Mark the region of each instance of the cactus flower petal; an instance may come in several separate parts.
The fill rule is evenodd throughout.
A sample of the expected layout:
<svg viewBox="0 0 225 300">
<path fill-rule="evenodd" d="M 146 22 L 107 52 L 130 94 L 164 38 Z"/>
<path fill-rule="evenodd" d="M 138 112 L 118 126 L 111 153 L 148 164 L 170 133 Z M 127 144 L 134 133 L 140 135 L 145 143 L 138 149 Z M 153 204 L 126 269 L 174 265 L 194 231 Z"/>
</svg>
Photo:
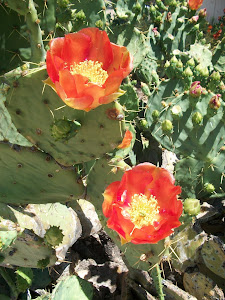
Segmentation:
<svg viewBox="0 0 225 300">
<path fill-rule="evenodd" d="M 136 166 L 132 169 L 125 172 L 121 180 L 111 183 L 104 192 L 103 213 L 108 219 L 107 226 L 117 232 L 120 236 L 122 243 L 131 242 L 135 244 L 152 243 L 156 243 L 160 240 L 168 236 L 173 232 L 173 228 L 179 227 L 180 223 L 179 218 L 182 213 L 182 202 L 177 197 L 181 191 L 180 187 L 174 185 L 175 180 L 171 174 L 165 169 L 157 167 L 150 163 L 143 163 Z"/>
<path fill-rule="evenodd" d="M 116 147 L 119 149 L 124 149 L 129 147 L 131 143 L 133 136 L 131 131 L 127 130 L 126 131 L 124 137 L 121 144 L 118 144 L 120 145 Z"/>
<path fill-rule="evenodd" d="M 188 5 L 191 10 L 195 10 L 199 9 L 203 2 L 203 0 L 189 0 L 188 3 Z"/>
<path fill-rule="evenodd" d="M 126 47 L 116 45 L 111 43 L 105 31 L 102 31 L 97 28 L 85 28 L 76 33 L 72 33 L 68 34 L 63 37 L 51 40 L 50 45 L 50 49 L 47 53 L 46 62 L 49 78 L 44 82 L 52 87 L 66 104 L 73 108 L 88 111 L 97 107 L 102 104 L 106 104 L 116 99 L 122 93 L 118 93 L 121 82 L 132 70 L 132 58 Z"/>
</svg>

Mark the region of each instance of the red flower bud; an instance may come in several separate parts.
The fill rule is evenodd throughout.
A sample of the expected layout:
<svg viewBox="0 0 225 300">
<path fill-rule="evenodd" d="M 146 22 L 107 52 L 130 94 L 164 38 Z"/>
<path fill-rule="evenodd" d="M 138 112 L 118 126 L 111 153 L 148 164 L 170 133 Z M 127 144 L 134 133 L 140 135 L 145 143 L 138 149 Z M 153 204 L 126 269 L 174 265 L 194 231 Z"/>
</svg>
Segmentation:
<svg viewBox="0 0 225 300">
<path fill-rule="evenodd" d="M 173 228 L 180 226 L 179 218 L 182 213 L 182 202 L 176 198 L 181 192 L 180 186 L 174 186 L 175 178 L 165 169 L 157 167 L 149 163 L 143 163 L 136 166 L 132 169 L 125 172 L 121 180 L 111 183 L 106 189 L 104 193 L 103 212 L 106 218 L 109 218 L 107 223 L 108 227 L 114 230 L 120 235 L 122 243 L 131 242 L 135 244 L 152 243 L 156 243 L 168 236 L 173 232 Z"/>
<path fill-rule="evenodd" d="M 201 85 L 200 86 L 200 81 L 196 81 L 192 83 L 190 88 L 189 90 L 189 94 L 193 97 L 200 97 L 201 93 L 202 95 L 203 89 Z"/>
</svg>

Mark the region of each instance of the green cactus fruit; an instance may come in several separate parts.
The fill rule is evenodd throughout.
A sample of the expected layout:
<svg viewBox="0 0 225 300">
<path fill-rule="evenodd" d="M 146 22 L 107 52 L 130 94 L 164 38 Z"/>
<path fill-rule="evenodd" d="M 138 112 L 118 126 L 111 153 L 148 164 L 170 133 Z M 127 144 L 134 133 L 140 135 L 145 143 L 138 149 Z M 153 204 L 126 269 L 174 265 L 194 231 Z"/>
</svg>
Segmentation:
<svg viewBox="0 0 225 300">
<path fill-rule="evenodd" d="M 93 288 L 92 284 L 74 275 L 71 275 L 60 281 L 55 287 L 52 293 L 51 299 L 54 300 L 61 300 L 66 299 L 75 300 L 79 299 L 86 300 L 91 300 L 93 297 Z"/>
<path fill-rule="evenodd" d="M 198 299 L 204 300 L 219 299 L 224 299 L 224 294 L 222 290 L 213 282 L 213 280 L 203 274 L 199 272 L 193 272 L 191 273 L 184 273 L 183 280 L 184 287 L 186 291 Z"/>
<path fill-rule="evenodd" d="M 64 236 L 61 229 L 59 227 L 55 226 L 51 226 L 46 232 L 44 238 L 45 242 L 50 245 L 54 247 L 59 245 L 62 241 Z"/>
<path fill-rule="evenodd" d="M 194 126 L 196 125 L 200 125 L 202 123 L 203 117 L 201 113 L 199 112 L 195 112 L 192 117 L 192 122 Z"/>
<path fill-rule="evenodd" d="M 192 77 L 193 75 L 193 73 L 190 67 L 188 66 L 183 72 L 183 76 L 186 77 Z"/>
<path fill-rule="evenodd" d="M 24 292 L 31 286 L 33 278 L 33 273 L 32 269 L 23 267 L 21 267 L 17 269 L 15 273 L 16 273 L 16 282 L 17 290 L 20 292 Z"/>
<path fill-rule="evenodd" d="M 189 214 L 190 215 L 195 216 L 199 214 L 201 208 L 200 201 L 197 199 L 190 198 L 186 198 L 183 204 L 183 206 L 185 213 Z"/>
<path fill-rule="evenodd" d="M 169 120 L 164 120 L 161 125 L 163 133 L 168 134 L 172 133 L 173 129 L 173 125 L 171 121 Z"/>
<path fill-rule="evenodd" d="M 209 183 L 205 183 L 204 186 L 204 191 L 208 193 L 213 193 L 215 190 L 215 188 L 213 184 Z"/>
<path fill-rule="evenodd" d="M 141 82 L 141 87 L 142 91 L 145 95 L 149 97 L 151 94 L 150 90 L 147 84 L 143 82 Z"/>
<path fill-rule="evenodd" d="M 154 110 L 152 113 L 152 116 L 154 120 L 157 120 L 159 118 L 160 112 L 158 110 Z"/>
<path fill-rule="evenodd" d="M 104 28 L 104 24 L 102 20 L 97 20 L 95 24 L 95 26 L 102 30 Z"/>
<path fill-rule="evenodd" d="M 201 254 L 205 264 L 212 272 L 225 279 L 225 263 L 224 265 L 225 259 L 225 245 L 218 237 L 211 235 L 207 241 L 205 241 L 201 250 Z"/>
<path fill-rule="evenodd" d="M 192 70 L 195 66 L 195 62 L 193 58 L 189 59 L 187 62 L 187 64 Z"/>
<path fill-rule="evenodd" d="M 217 71 L 218 72 L 214 71 L 210 76 L 210 78 L 214 81 L 219 82 L 221 80 L 221 76 L 219 72 Z"/>
<path fill-rule="evenodd" d="M 141 12 L 142 8 L 141 4 L 137 1 L 133 7 L 132 8 L 132 12 L 136 15 L 137 15 Z"/>
<path fill-rule="evenodd" d="M 81 10 L 77 12 L 75 16 L 76 18 L 76 20 L 83 22 L 86 18 L 86 16 L 83 10 Z"/>
<path fill-rule="evenodd" d="M 174 120 L 177 120 L 181 118 L 183 114 L 182 111 L 182 109 L 180 105 L 176 105 L 171 108 L 171 113 Z"/>
<path fill-rule="evenodd" d="M 56 119 L 51 127 L 51 133 L 53 137 L 56 141 L 61 140 L 65 140 L 69 139 L 73 136 L 75 136 L 81 126 L 81 124 L 77 121 L 72 121 L 64 119 L 58 119 L 57 121 Z"/>
</svg>

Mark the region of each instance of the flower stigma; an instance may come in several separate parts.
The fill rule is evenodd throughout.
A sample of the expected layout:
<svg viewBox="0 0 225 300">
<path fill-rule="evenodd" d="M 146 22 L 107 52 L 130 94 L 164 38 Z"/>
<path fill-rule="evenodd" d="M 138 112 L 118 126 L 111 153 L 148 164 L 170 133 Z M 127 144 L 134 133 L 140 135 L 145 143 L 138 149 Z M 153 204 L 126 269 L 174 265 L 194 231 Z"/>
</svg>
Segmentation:
<svg viewBox="0 0 225 300">
<path fill-rule="evenodd" d="M 105 82 L 108 77 L 108 75 L 107 71 L 103 70 L 102 65 L 103 65 L 101 62 L 89 60 L 85 60 L 85 61 L 78 63 L 74 63 L 74 64 L 70 66 L 70 72 L 72 75 L 79 74 L 88 78 L 90 83 L 91 82 L 94 83 L 100 86 L 102 86 Z"/>
<path fill-rule="evenodd" d="M 154 222 L 157 221 L 160 207 L 159 206 L 156 197 L 152 195 L 151 195 L 148 199 L 146 195 L 140 194 L 135 194 L 132 196 L 132 200 L 130 206 L 131 207 L 127 210 L 127 214 L 128 212 L 130 216 L 130 219 L 135 226 L 135 228 L 140 229 L 145 226 L 153 225 Z"/>
</svg>

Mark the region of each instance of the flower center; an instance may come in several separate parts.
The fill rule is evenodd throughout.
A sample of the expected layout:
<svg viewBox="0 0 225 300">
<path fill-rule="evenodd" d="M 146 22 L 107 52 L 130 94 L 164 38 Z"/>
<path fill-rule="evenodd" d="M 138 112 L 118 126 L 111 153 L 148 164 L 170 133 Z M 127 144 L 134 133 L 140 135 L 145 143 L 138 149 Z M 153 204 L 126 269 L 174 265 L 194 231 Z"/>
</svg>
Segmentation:
<svg viewBox="0 0 225 300">
<path fill-rule="evenodd" d="M 130 208 L 126 211 L 129 213 L 131 221 L 136 226 L 134 227 L 140 229 L 144 226 L 154 225 L 153 224 L 156 220 L 157 222 L 159 212 L 159 208 L 157 200 L 154 196 L 151 195 L 150 198 L 147 198 L 146 195 L 140 194 L 134 194 L 131 201 Z"/>
<path fill-rule="evenodd" d="M 103 85 L 108 77 L 107 71 L 103 70 L 102 67 L 102 63 L 97 61 L 87 60 L 84 61 L 79 63 L 74 63 L 74 64 L 70 66 L 70 71 L 72 75 L 77 74 L 79 74 L 88 78 L 90 83 L 91 82 L 92 82 L 101 86 Z"/>
</svg>

